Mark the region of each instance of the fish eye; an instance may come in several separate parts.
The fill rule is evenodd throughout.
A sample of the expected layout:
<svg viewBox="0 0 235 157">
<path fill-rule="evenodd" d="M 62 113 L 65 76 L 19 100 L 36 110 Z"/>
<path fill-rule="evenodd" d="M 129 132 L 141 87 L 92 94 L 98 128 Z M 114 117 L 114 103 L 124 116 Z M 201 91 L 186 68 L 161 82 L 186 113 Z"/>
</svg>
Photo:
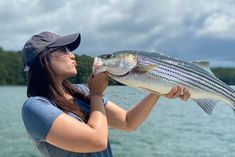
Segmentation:
<svg viewBox="0 0 235 157">
<path fill-rule="evenodd" d="M 108 59 L 112 58 L 113 55 L 111 54 L 105 54 L 98 57 L 105 59 Z"/>
</svg>

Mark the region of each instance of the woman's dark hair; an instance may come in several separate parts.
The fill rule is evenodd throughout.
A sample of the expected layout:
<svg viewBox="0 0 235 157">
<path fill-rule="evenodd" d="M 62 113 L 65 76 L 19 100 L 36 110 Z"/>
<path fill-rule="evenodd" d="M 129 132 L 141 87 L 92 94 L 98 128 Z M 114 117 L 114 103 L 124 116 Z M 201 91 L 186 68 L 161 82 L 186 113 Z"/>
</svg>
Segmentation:
<svg viewBox="0 0 235 157">
<path fill-rule="evenodd" d="M 83 113 L 80 109 L 75 103 L 74 101 L 69 100 L 64 96 L 64 92 L 60 89 L 56 79 L 51 68 L 50 63 L 50 53 L 45 52 L 38 56 L 30 67 L 30 69 L 28 73 L 27 90 L 27 95 L 28 97 L 33 96 L 41 96 L 47 98 L 55 103 L 58 107 L 66 112 L 70 112 L 80 117 L 83 121 L 87 122 L 88 116 Z M 79 98 L 85 101 L 89 102 L 89 98 L 83 94 L 73 85 L 68 81 L 64 80 L 62 83 L 65 92 L 71 95 L 76 98 Z"/>
</svg>

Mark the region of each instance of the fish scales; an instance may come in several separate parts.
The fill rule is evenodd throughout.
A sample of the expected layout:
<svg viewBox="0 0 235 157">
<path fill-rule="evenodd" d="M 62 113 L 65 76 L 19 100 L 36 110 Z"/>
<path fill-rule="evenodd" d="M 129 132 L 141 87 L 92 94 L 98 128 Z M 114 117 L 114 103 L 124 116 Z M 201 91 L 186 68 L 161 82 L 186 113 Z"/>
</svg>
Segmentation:
<svg viewBox="0 0 235 157">
<path fill-rule="evenodd" d="M 187 86 L 189 87 L 189 85 L 195 86 L 202 89 L 206 89 L 202 87 L 207 86 L 207 85 L 203 83 L 205 82 L 201 82 L 201 81 L 194 78 L 195 77 L 189 77 L 193 75 L 186 75 L 185 72 L 180 72 L 176 70 L 168 68 L 163 68 L 165 67 L 158 66 L 158 67 L 154 69 L 150 72 L 149 73 L 151 76 L 151 73 L 156 73 L 158 74 L 154 74 L 152 75 L 157 76 L 159 75 L 165 78 L 168 78 L 168 80 L 178 83 L 183 84 L 181 83 L 188 84 Z M 210 87 L 207 88 L 211 89 Z"/>
<path fill-rule="evenodd" d="M 175 69 L 164 68 L 160 66 L 159 67 L 153 70 L 152 72 L 156 72 L 160 74 L 160 73 L 165 74 L 168 76 L 174 77 L 179 79 L 179 82 L 178 83 L 182 82 L 180 81 L 190 83 L 192 85 L 194 85 L 196 81 L 199 85 L 202 84 L 210 89 L 215 90 L 217 90 L 217 88 L 212 88 L 213 86 L 214 85 L 218 87 L 219 89 L 220 87 L 221 86 L 217 86 L 217 84 L 213 82 L 207 80 L 203 77 L 199 77 L 196 75 L 192 75 L 195 73 L 188 73 L 188 71 L 183 71 Z M 221 89 L 222 91 L 226 91 L 225 89 Z M 209 86 L 205 83 L 207 83 L 212 86 Z M 200 88 L 202 87 L 198 86 L 196 86 Z M 162 70 L 163 70 L 163 72 L 159 71 Z M 151 76 L 151 71 L 150 74 Z M 164 72 L 166 73 L 163 73 Z M 212 84 L 213 83 L 215 84 Z"/>
<path fill-rule="evenodd" d="M 226 84 L 221 81 L 217 79 L 214 79 L 214 77 L 211 77 L 211 74 L 202 70 L 195 65 L 189 65 L 189 64 L 185 62 L 181 62 L 177 60 L 172 60 L 175 62 L 169 62 L 168 63 L 169 59 L 165 57 L 155 57 L 149 58 L 151 57 L 150 55 L 146 57 L 140 54 L 139 58 L 138 56 L 137 58 L 137 62 L 139 59 L 140 63 L 141 64 L 145 64 L 145 62 L 148 62 L 148 64 L 156 64 L 161 65 L 167 67 L 169 67 L 170 70 L 165 69 L 166 74 L 168 73 L 166 72 L 177 74 L 172 76 L 174 76 L 180 78 L 187 78 L 187 80 L 184 80 L 184 82 L 191 81 L 189 80 L 198 82 L 199 85 L 202 84 L 203 87 L 208 87 L 207 89 L 202 87 L 198 86 L 199 88 L 211 91 L 215 90 L 215 91 L 219 92 L 230 99 L 232 99 L 234 100 L 233 94 L 231 94 L 234 92 L 232 88 L 228 87 Z M 181 64 L 187 65 L 186 68 L 179 65 L 183 65 Z M 193 76 L 191 78 L 187 77 L 189 76 Z M 190 69 L 190 66 L 195 68 L 192 68 Z M 153 70 L 157 70 L 159 68 L 157 68 Z M 191 83 L 191 85 L 194 85 L 194 83 Z M 226 92 L 228 91 L 231 92 L 231 93 Z M 181 72 L 181 76 L 180 74 L 179 72 Z M 195 70 L 193 71 L 192 69 L 193 69 Z M 168 75 L 171 76 L 173 75 Z"/>
<path fill-rule="evenodd" d="M 189 65 L 187 64 L 189 63 L 181 62 L 178 61 L 178 64 L 169 64 L 169 62 L 164 62 L 163 59 L 156 58 L 156 60 L 151 59 L 153 60 L 150 60 L 154 63 L 154 60 L 155 62 L 155 63 L 161 65 L 166 66 L 171 68 L 175 68 L 177 70 L 181 71 L 181 69 L 186 71 L 183 72 L 185 73 L 194 75 L 194 77 L 201 76 L 200 79 L 203 79 L 205 81 L 209 80 L 216 83 L 215 84 L 215 85 L 219 84 L 226 88 L 227 90 L 231 90 L 231 88 L 227 88 L 227 87 L 223 85 L 227 85 L 225 83 L 217 79 L 211 79 L 211 75 L 212 76 L 210 73 L 203 71 L 195 65 Z M 184 63 L 184 65 L 188 65 L 189 66 L 178 66 L 182 64 L 181 63 Z M 195 68 L 190 68 L 190 66 L 193 67 Z M 177 60 L 173 60 L 176 61 L 177 61 Z M 192 72 L 190 73 L 187 72 Z M 166 57 L 165 58 L 166 60 Z M 189 68 L 186 68 L 187 67 Z"/>
</svg>

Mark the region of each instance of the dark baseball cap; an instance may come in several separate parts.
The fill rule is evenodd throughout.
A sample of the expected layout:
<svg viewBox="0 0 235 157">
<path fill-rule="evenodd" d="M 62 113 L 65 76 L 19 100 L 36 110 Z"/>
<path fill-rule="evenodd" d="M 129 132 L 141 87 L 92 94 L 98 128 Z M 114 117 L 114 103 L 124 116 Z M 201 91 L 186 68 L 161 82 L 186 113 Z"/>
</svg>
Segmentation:
<svg viewBox="0 0 235 157">
<path fill-rule="evenodd" d="M 38 55 L 42 54 L 43 53 L 47 51 L 44 51 L 50 48 L 56 48 L 60 47 L 65 46 L 71 51 L 75 50 L 79 45 L 81 40 L 81 36 L 80 33 L 76 33 L 64 36 L 61 36 L 57 34 L 50 32 L 41 32 L 41 33 L 34 35 L 28 40 L 24 46 L 21 54 L 22 58 L 22 61 L 25 67 L 25 71 L 28 71 L 30 67 Z"/>
</svg>

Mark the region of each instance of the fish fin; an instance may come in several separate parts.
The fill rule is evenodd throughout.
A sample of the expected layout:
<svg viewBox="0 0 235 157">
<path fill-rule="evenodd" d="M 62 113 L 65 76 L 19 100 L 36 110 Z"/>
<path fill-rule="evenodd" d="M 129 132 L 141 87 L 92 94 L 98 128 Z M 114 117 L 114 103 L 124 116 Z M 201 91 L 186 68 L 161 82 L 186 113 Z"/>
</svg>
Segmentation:
<svg viewBox="0 0 235 157">
<path fill-rule="evenodd" d="M 215 105 L 215 104 L 218 102 L 210 99 L 193 99 L 206 113 L 211 114 L 212 114 L 213 109 Z"/>
<path fill-rule="evenodd" d="M 153 64 L 148 64 L 150 65 L 142 66 L 138 66 L 133 69 L 133 71 L 135 71 L 139 73 L 145 73 L 151 70 L 152 70 L 158 66 L 159 65 Z"/>
<path fill-rule="evenodd" d="M 192 63 L 197 65 L 208 72 L 213 76 L 215 77 L 215 76 L 211 70 L 209 66 L 209 62 L 207 61 L 193 61 Z"/>
</svg>

